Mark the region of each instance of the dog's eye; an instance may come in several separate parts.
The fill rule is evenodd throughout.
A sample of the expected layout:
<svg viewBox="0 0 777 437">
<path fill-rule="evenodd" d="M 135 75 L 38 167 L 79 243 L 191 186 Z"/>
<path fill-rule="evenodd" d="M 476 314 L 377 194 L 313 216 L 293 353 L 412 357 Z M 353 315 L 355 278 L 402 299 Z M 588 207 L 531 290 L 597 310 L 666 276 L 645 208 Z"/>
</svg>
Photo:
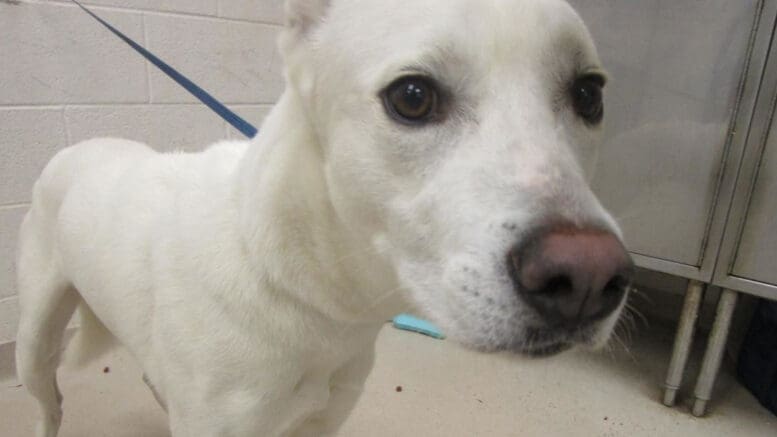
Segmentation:
<svg viewBox="0 0 777 437">
<path fill-rule="evenodd" d="M 392 83 L 384 92 L 384 103 L 388 112 L 392 117 L 401 122 L 414 124 L 426 121 L 432 117 L 435 113 L 438 102 L 438 94 L 437 90 L 430 80 L 419 76 L 407 76 L 399 79 Z"/>
<path fill-rule="evenodd" d="M 604 111 L 603 106 L 602 90 L 605 80 L 603 76 L 592 74 L 579 77 L 574 82 L 571 89 L 571 93 L 574 111 L 588 123 L 593 124 L 597 124 L 602 120 Z"/>
</svg>

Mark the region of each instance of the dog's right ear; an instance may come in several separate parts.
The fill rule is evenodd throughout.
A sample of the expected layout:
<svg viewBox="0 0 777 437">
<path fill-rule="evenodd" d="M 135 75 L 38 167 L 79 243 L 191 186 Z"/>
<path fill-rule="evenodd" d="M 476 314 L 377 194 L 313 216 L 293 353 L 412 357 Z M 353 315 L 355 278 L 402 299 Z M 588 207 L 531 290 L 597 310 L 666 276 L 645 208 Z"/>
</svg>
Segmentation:
<svg viewBox="0 0 777 437">
<path fill-rule="evenodd" d="M 303 38 L 323 20 L 332 0 L 286 0 L 285 5 L 285 25 L 288 39 L 297 40 Z"/>
</svg>

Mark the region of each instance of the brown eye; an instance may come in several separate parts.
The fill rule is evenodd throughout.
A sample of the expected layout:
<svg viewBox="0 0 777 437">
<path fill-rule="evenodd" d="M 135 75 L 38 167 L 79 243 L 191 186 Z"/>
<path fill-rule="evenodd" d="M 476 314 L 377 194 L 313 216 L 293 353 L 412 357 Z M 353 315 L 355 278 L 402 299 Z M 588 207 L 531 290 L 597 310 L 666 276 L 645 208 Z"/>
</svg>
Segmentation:
<svg viewBox="0 0 777 437">
<path fill-rule="evenodd" d="M 384 103 L 389 114 L 396 120 L 405 123 L 415 124 L 424 122 L 430 119 L 435 113 L 438 100 L 438 91 L 429 79 L 417 76 L 409 76 L 398 79 L 389 86 L 384 93 Z"/>
<path fill-rule="evenodd" d="M 573 83 L 571 90 L 571 95 L 574 109 L 577 114 L 590 124 L 597 124 L 602 120 L 604 112 L 602 90 L 605 80 L 602 76 L 594 74 L 580 77 Z"/>
</svg>

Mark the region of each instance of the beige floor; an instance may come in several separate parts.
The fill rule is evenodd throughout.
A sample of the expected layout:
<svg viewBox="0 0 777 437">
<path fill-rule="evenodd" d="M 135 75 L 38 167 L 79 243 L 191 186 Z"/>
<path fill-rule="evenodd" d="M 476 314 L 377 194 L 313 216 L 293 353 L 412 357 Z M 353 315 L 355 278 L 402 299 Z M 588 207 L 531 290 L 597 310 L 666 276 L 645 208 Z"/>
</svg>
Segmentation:
<svg viewBox="0 0 777 437">
<path fill-rule="evenodd" d="M 777 436 L 777 419 L 759 406 L 749 394 L 730 377 L 730 369 L 724 369 L 708 418 L 698 419 L 691 417 L 685 404 L 671 410 L 659 404 L 660 387 L 671 343 L 671 331 L 661 328 L 643 328 L 641 334 L 633 339 L 630 353 L 621 348 L 611 353 L 569 353 L 547 360 L 533 360 L 503 354 L 495 355 L 478 354 L 458 347 L 449 341 L 438 341 L 386 327 L 381 334 L 378 345 L 378 363 L 365 388 L 364 396 L 342 431 L 343 436 L 660 436 Z M 123 353 L 118 352 L 79 372 L 62 371 L 60 377 L 65 398 L 65 417 L 61 436 L 159 437 L 167 436 L 164 414 L 141 382 L 138 370 Z M 0 388 L 0 435 L 5 437 L 30 436 L 35 414 L 23 388 L 11 379 L 4 379 Z"/>
</svg>

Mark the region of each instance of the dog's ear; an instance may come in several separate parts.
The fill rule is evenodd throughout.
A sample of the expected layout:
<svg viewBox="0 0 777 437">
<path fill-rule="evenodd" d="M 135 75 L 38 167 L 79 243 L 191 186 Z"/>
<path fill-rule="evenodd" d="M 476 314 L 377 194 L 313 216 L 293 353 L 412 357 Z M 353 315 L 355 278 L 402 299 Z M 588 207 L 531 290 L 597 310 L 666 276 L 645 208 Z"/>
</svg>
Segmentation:
<svg viewBox="0 0 777 437">
<path fill-rule="evenodd" d="M 325 18 L 332 0 L 285 0 L 285 27 L 282 32 L 279 41 L 279 47 L 285 63 L 287 79 L 301 94 L 307 94 L 311 92 L 316 71 L 308 65 L 310 44 L 308 43 L 314 30 Z"/>
<path fill-rule="evenodd" d="M 285 5 L 285 19 L 286 31 L 292 34 L 291 36 L 298 38 L 303 37 L 311 31 L 324 17 L 332 0 L 286 0 Z"/>
</svg>

